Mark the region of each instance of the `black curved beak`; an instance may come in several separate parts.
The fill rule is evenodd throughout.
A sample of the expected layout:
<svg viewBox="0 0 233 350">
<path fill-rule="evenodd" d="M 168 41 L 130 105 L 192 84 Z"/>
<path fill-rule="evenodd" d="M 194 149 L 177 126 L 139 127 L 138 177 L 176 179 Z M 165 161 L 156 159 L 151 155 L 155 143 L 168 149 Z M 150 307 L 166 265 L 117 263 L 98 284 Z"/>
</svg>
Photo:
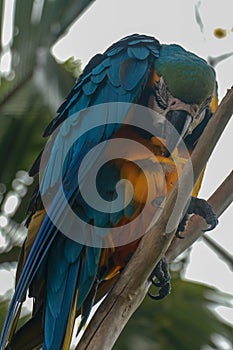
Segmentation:
<svg viewBox="0 0 233 350">
<path fill-rule="evenodd" d="M 184 137 L 187 132 L 192 120 L 192 117 L 186 111 L 182 110 L 176 110 L 172 111 L 169 111 L 166 116 L 167 123 L 166 128 L 165 138 L 166 140 L 167 156 L 168 156 L 172 153 L 179 143 L 182 138 Z"/>
</svg>

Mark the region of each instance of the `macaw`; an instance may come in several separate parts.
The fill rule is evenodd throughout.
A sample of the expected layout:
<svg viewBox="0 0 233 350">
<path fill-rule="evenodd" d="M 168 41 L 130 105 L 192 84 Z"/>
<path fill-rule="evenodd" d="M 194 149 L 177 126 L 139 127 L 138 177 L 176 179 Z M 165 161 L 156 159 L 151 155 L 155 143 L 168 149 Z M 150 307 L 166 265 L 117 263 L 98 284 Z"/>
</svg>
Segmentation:
<svg viewBox="0 0 233 350">
<path fill-rule="evenodd" d="M 63 124 L 76 113 L 79 113 L 77 125 L 79 130 L 89 125 L 88 108 L 115 102 L 135 105 L 147 108 L 158 113 L 163 120 L 168 120 L 178 132 L 179 137 L 171 142 L 169 132 L 165 129 L 160 136 L 143 129 L 143 118 L 150 118 L 141 114 L 142 127 L 138 127 L 124 121 L 130 116 L 130 108 L 124 109 L 119 118 L 111 115 L 106 107 L 102 109 L 105 124 L 89 129 L 75 142 L 69 146 L 62 170 L 62 179 L 67 200 L 75 213 L 87 224 L 87 231 L 92 227 L 95 235 L 99 228 L 119 228 L 139 217 L 148 196 L 144 172 L 153 179 L 155 194 L 153 200 L 155 207 L 161 205 L 161 200 L 172 187 L 180 174 L 174 160 L 181 170 L 187 160 L 180 145 L 181 139 L 191 155 L 199 138 L 217 106 L 217 97 L 215 73 L 205 60 L 175 44 L 167 45 L 161 44 L 153 37 L 135 34 L 126 37 L 115 43 L 102 54 L 98 54 L 90 60 L 77 82 L 58 111 L 57 117 L 49 124 L 44 133 L 45 137 L 50 136 L 48 166 L 40 177 L 40 182 L 30 203 L 27 221 L 28 234 L 20 255 L 16 277 L 16 287 L 2 333 L 0 349 L 39 349 L 48 350 L 69 349 L 76 317 L 81 314 L 82 319 L 80 328 L 84 325 L 94 303 L 101 299 L 112 287 L 137 248 L 141 238 L 131 239 L 127 244 L 115 246 L 88 245 L 74 240 L 66 235 L 72 226 L 72 221 L 67 224 L 66 232 L 62 232 L 50 217 L 49 212 L 62 219 L 67 215 L 60 196 L 60 187 L 56 167 L 60 167 L 61 155 L 67 147 L 67 140 L 75 123 L 63 128 Z M 77 179 L 77 175 L 81 162 L 91 149 L 103 141 L 115 140 L 119 138 L 133 140 L 149 149 L 157 159 L 148 158 L 143 152 L 137 154 L 133 149 L 122 150 L 128 155 L 126 160 L 119 158 L 107 162 L 98 175 L 99 192 L 106 201 L 110 202 L 116 198 L 116 183 L 123 178 L 130 181 L 134 188 L 133 197 L 126 207 L 113 213 L 101 212 L 87 206 L 82 196 Z M 187 214 L 196 213 L 203 216 L 212 229 L 217 224 L 217 220 L 211 208 L 206 202 L 193 199 L 177 232 L 184 230 Z M 32 318 L 16 331 L 22 305 L 29 290 L 29 297 L 34 298 Z M 92 167 L 96 160 L 92 158 L 93 163 L 89 162 L 83 172 L 83 179 L 91 183 Z M 43 151 L 33 165 L 30 174 L 37 180 Z M 162 260 L 155 270 L 155 275 L 162 283 L 161 272 L 166 261 Z M 160 298 L 169 291 L 169 276 L 162 285 Z M 202 179 L 202 175 L 193 191 L 193 198 L 197 197 Z M 109 151 L 107 143 L 95 157 Z M 146 165 L 144 171 L 134 161 L 136 160 Z M 42 199 L 42 195 L 47 195 L 48 200 L 46 208 Z M 127 194 L 126 188 L 122 195 L 126 200 Z M 144 224 L 139 221 L 142 231 Z M 161 176 L 161 168 L 165 175 Z"/>
</svg>

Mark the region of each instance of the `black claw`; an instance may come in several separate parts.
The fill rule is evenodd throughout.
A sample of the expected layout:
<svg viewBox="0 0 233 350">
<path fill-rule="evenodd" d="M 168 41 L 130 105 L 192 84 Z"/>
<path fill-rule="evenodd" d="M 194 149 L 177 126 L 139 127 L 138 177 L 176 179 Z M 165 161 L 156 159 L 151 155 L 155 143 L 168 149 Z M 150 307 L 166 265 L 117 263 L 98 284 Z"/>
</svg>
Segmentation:
<svg viewBox="0 0 233 350">
<path fill-rule="evenodd" d="M 181 233 L 179 233 L 180 231 L 178 228 L 175 234 L 175 237 L 180 239 L 184 239 L 185 237 L 179 234 Z"/>
<path fill-rule="evenodd" d="M 188 213 L 191 214 L 195 214 L 200 216 L 204 218 L 206 222 L 206 223 L 210 225 L 210 227 L 205 230 L 204 231 L 204 232 L 212 230 L 217 226 L 218 222 L 218 220 L 210 204 L 205 200 L 198 198 L 192 197 L 191 200 L 188 210 Z"/>
<path fill-rule="evenodd" d="M 213 230 L 217 225 L 218 224 L 218 220 L 210 204 L 205 200 L 199 198 L 193 197 L 191 197 L 191 200 L 187 209 L 186 208 L 186 213 L 180 223 L 176 232 L 175 236 L 178 238 L 185 238 L 179 234 L 179 233 L 184 231 L 189 217 L 189 215 L 194 214 L 198 215 L 204 218 L 206 222 L 206 223 L 210 225 L 211 226 L 202 232 L 204 232 Z"/>
<path fill-rule="evenodd" d="M 169 294 L 170 294 L 170 283 L 169 283 L 164 286 L 165 287 L 160 288 L 159 293 L 160 294 L 154 295 L 149 292 L 148 291 L 148 295 L 151 299 L 156 300 L 160 300 L 164 298 Z"/>
<path fill-rule="evenodd" d="M 216 219 L 215 221 L 213 220 L 215 222 L 212 222 L 211 226 L 208 228 L 202 231 L 205 232 L 210 231 L 214 229 L 218 224 L 219 221 Z"/>
<path fill-rule="evenodd" d="M 175 234 L 176 237 L 180 239 L 184 239 L 184 238 L 181 234 L 180 236 L 180 232 L 186 231 L 185 230 L 186 226 L 189 216 L 187 212 L 186 213 L 183 218 L 179 224 L 179 225 Z"/>
<path fill-rule="evenodd" d="M 159 289 L 159 293 L 158 295 L 154 295 L 149 292 L 148 293 L 148 294 L 151 298 L 155 300 L 159 300 L 163 298 L 169 294 L 171 289 L 170 282 L 170 275 L 167 261 L 165 257 L 163 257 L 159 262 L 153 272 L 150 279 L 151 283 L 155 286 L 161 288 Z M 159 280 L 157 281 L 159 282 L 155 282 L 155 279 Z"/>
<path fill-rule="evenodd" d="M 170 294 L 171 287 L 170 282 L 167 282 L 164 286 L 160 288 L 159 293 L 158 295 L 154 295 L 149 292 L 148 293 L 149 296 L 154 300 L 160 300 L 167 296 L 169 294 Z"/>
<path fill-rule="evenodd" d="M 150 280 L 152 284 L 156 287 L 162 287 L 162 284 L 159 282 L 155 282 L 152 277 Z"/>
</svg>

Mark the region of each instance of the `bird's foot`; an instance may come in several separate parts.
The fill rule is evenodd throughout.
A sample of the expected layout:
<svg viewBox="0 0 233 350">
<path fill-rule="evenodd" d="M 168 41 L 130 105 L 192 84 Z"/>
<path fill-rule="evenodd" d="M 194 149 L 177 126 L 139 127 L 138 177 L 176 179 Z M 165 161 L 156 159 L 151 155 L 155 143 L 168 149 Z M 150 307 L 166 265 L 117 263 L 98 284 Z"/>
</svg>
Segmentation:
<svg viewBox="0 0 233 350">
<path fill-rule="evenodd" d="M 167 296 L 170 292 L 171 288 L 170 281 L 170 276 L 168 264 L 167 260 L 165 256 L 163 256 L 155 268 L 150 278 L 151 283 L 155 286 L 160 288 L 158 294 L 154 295 L 149 292 L 148 291 L 148 295 L 153 299 L 156 300 L 160 300 Z M 157 281 L 154 280 L 158 279 L 157 280 Z"/>
<path fill-rule="evenodd" d="M 213 229 L 217 226 L 218 222 L 218 220 L 211 206 L 206 200 L 194 197 L 191 197 L 191 201 L 190 202 L 187 210 L 177 229 L 176 233 L 176 237 L 179 238 L 185 238 L 179 234 L 185 230 L 189 215 L 194 214 L 198 215 L 204 218 L 207 224 L 211 225 L 210 226 L 209 228 L 204 231 L 209 231 Z"/>
</svg>

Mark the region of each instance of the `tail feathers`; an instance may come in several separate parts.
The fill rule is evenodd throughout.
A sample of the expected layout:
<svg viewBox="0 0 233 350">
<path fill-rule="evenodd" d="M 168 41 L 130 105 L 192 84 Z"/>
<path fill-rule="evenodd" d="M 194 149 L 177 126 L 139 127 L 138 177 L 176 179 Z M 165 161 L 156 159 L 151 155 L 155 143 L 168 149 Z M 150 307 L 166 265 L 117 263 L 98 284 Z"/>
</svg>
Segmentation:
<svg viewBox="0 0 233 350">
<path fill-rule="evenodd" d="M 17 327 L 21 312 L 22 306 L 22 305 L 21 303 L 16 313 L 11 327 L 8 338 L 9 339 L 9 343 L 10 343 L 15 333 Z"/>
<path fill-rule="evenodd" d="M 79 291 L 77 309 L 79 309 L 83 304 L 87 298 L 92 288 L 97 275 L 99 265 L 99 261 L 101 252 L 101 248 L 87 247 L 85 249 L 85 256 L 82 260 L 82 262 L 78 284 Z"/>
<path fill-rule="evenodd" d="M 111 289 L 118 279 L 119 278 L 119 274 L 118 274 L 108 280 L 105 280 L 101 282 L 96 281 L 91 290 L 84 304 L 79 311 L 81 314 L 81 321 L 78 328 L 77 332 L 77 336 L 81 330 L 85 325 L 87 321 L 90 314 L 92 308 L 94 304 L 98 303 Z"/>
<path fill-rule="evenodd" d="M 63 344 L 62 350 L 69 350 L 72 338 L 73 330 L 75 322 L 77 305 L 78 290 L 76 289 L 75 297 L 74 297 L 72 306 L 68 322 L 65 336 Z"/>
<path fill-rule="evenodd" d="M 99 282 L 100 281 L 96 280 L 84 304 L 81 309 L 82 309 L 81 314 L 82 316 L 77 333 L 77 336 L 83 327 L 84 327 L 91 312 L 92 307 L 94 304 L 99 283 Z"/>
<path fill-rule="evenodd" d="M 5 349 L 6 350 L 40 350 L 43 343 L 43 331 L 41 319 L 41 313 L 33 317 L 22 326 L 15 334 L 12 338 L 9 344 Z"/>
<path fill-rule="evenodd" d="M 80 261 L 78 258 L 78 261 L 70 265 L 69 268 L 66 279 L 64 282 L 65 287 L 59 314 L 53 312 L 49 299 L 53 298 L 53 294 L 51 290 L 48 292 L 46 309 L 45 320 L 44 341 L 43 350 L 56 350 L 60 349 L 65 350 L 69 349 L 69 344 L 70 344 L 72 332 L 69 327 L 73 330 L 73 325 L 75 317 L 73 313 L 74 304 L 76 310 L 77 297 L 76 293 L 77 285 L 77 278 L 79 273 Z M 72 320 L 72 324 L 68 323 Z"/>
<path fill-rule="evenodd" d="M 14 334 L 10 343 L 4 350 L 37 350 L 41 349 L 43 342 L 44 335 L 43 337 L 42 316 L 42 312 L 38 313 L 29 320 Z M 74 322 L 76 315 L 77 300 L 78 294 L 76 290 L 68 322 L 68 325 L 63 344 L 63 350 L 69 349 L 69 345 L 71 340 Z M 95 299 L 94 303 L 97 303 L 109 290 L 116 281 L 120 275 L 117 275 L 110 280 L 102 281 L 98 286 L 98 290 Z M 78 333 L 86 322 L 89 315 L 92 304 L 91 300 L 88 296 L 89 304 L 86 303 L 82 310 L 83 317 L 79 326 Z M 91 295 L 94 296 L 94 294 Z"/>
</svg>

